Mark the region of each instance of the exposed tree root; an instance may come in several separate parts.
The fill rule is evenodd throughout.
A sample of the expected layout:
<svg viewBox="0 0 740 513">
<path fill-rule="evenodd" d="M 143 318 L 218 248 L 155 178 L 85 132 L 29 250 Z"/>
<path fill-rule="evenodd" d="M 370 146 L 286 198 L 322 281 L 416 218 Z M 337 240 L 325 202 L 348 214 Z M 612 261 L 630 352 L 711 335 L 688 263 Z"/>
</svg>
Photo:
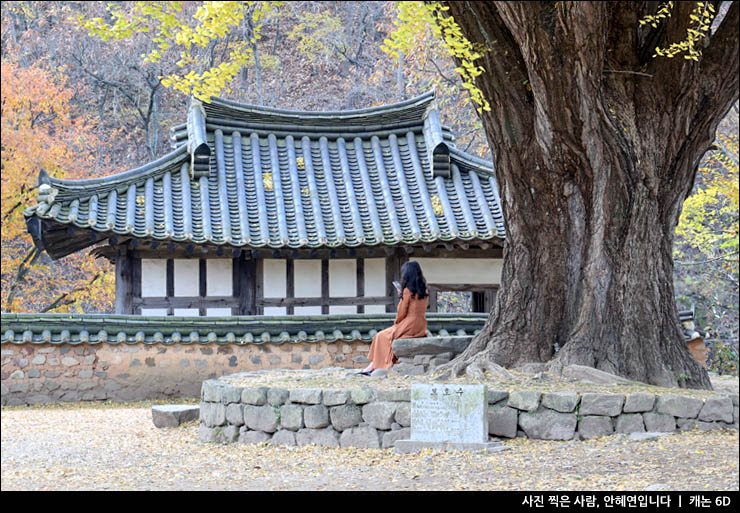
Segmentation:
<svg viewBox="0 0 740 513">
<path fill-rule="evenodd" d="M 457 377 L 463 374 L 475 379 L 508 379 L 513 377 L 504 367 L 496 363 L 492 357 L 493 349 L 478 349 L 478 346 L 485 347 L 484 343 L 474 344 L 478 337 L 476 337 L 467 349 L 450 362 L 440 366 L 431 371 L 435 375 L 437 379 L 446 379 L 450 377 Z"/>
</svg>

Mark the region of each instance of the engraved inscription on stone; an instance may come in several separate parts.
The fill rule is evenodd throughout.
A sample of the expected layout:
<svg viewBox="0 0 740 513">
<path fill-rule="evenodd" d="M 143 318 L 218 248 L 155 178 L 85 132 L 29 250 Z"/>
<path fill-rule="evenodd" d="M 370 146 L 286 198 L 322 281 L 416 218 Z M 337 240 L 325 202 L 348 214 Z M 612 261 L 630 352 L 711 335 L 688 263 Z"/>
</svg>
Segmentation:
<svg viewBox="0 0 740 513">
<path fill-rule="evenodd" d="M 431 442 L 486 443 L 488 438 L 486 391 L 486 385 L 463 385 L 445 384 L 423 385 L 412 385 L 411 394 L 411 440 Z"/>
</svg>

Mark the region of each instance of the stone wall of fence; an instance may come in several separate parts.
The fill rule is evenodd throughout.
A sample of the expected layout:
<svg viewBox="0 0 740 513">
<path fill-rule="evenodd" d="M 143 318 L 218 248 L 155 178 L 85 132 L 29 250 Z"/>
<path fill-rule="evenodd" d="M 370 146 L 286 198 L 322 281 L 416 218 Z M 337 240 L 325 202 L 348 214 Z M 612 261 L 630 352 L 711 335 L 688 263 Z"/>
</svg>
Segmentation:
<svg viewBox="0 0 740 513">
<path fill-rule="evenodd" d="M 199 439 L 204 442 L 220 442 L 268 443 L 300 446 L 312 444 L 339 447 L 392 448 L 396 441 L 411 438 L 411 389 L 385 390 L 365 386 L 349 389 L 300 389 L 288 390 L 270 387 L 246 388 L 235 386 L 220 380 L 207 380 L 202 385 L 199 426 Z M 550 440 L 582 440 L 617 433 L 670 432 L 697 428 L 702 430 L 738 427 L 738 395 L 720 395 L 699 399 L 676 394 L 656 395 L 648 393 L 619 394 L 488 390 L 488 429 L 491 440 L 519 437 Z"/>
<path fill-rule="evenodd" d="M 62 401 L 106 400 L 121 401 L 200 397 L 202 381 L 237 372 L 266 369 L 317 369 L 327 367 L 359 368 L 366 366 L 369 344 L 365 341 L 347 342 L 318 342 L 271 344 L 248 344 L 244 345 L 207 343 L 179 344 L 75 344 L 2 344 L 1 389 L 2 405 L 35 404 Z"/>
</svg>

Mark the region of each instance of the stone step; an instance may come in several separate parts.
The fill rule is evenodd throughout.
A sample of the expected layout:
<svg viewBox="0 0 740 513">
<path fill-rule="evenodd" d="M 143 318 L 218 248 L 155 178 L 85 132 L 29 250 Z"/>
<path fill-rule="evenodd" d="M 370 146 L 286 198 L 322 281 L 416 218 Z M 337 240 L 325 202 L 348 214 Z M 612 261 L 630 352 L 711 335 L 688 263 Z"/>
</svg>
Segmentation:
<svg viewBox="0 0 740 513">
<path fill-rule="evenodd" d="M 158 428 L 173 427 L 177 427 L 182 424 L 199 418 L 200 408 L 198 405 L 156 405 L 152 407 L 152 417 L 154 425 Z"/>
</svg>

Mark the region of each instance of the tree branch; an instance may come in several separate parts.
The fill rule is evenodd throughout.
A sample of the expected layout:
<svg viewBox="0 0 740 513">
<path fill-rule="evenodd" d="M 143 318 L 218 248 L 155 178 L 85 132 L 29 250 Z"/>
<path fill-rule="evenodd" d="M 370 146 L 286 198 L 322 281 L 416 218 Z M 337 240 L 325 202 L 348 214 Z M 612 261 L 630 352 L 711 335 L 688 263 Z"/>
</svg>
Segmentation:
<svg viewBox="0 0 740 513">
<path fill-rule="evenodd" d="M 5 312 L 11 312 L 10 308 L 17 293 L 19 286 L 25 279 L 25 277 L 29 271 L 30 266 L 34 264 L 39 257 L 41 253 L 37 247 L 33 246 L 26 255 L 24 259 L 19 266 L 9 289 L 9 292 L 6 299 L 6 305 Z"/>
<path fill-rule="evenodd" d="M 705 260 L 699 261 L 689 262 L 685 262 L 675 261 L 676 264 L 687 266 L 694 265 L 698 265 L 712 262 L 720 260 L 726 260 L 728 261 L 732 259 L 727 258 L 734 255 L 738 255 L 740 253 L 738 250 L 733 252 L 729 253 Z"/>
<path fill-rule="evenodd" d="M 709 45 L 704 51 L 699 65 L 701 76 L 717 76 L 714 84 L 719 91 L 725 91 L 727 98 L 723 100 L 733 105 L 738 99 L 738 90 L 740 67 L 738 61 L 740 60 L 738 26 L 740 22 L 740 7 L 737 2 L 732 2 L 729 10 L 716 31 L 709 40 Z M 732 105 L 728 105 L 728 110 Z"/>
<path fill-rule="evenodd" d="M 67 299 L 70 295 L 90 288 L 95 281 L 100 277 L 100 273 L 97 273 L 90 281 L 87 285 L 77 287 L 63 294 L 56 299 L 51 303 L 39 311 L 39 313 L 45 313 L 50 311 L 61 306 L 66 306 L 75 303 L 78 299 Z"/>
<path fill-rule="evenodd" d="M 82 71 L 100 83 L 117 90 L 127 99 L 138 112 L 141 119 L 144 125 L 145 130 L 147 129 L 148 121 L 147 115 L 142 111 L 137 102 L 120 84 L 103 79 L 94 73 L 86 69 L 81 60 L 76 56 L 72 54 L 72 58 L 77 61 Z"/>
</svg>

